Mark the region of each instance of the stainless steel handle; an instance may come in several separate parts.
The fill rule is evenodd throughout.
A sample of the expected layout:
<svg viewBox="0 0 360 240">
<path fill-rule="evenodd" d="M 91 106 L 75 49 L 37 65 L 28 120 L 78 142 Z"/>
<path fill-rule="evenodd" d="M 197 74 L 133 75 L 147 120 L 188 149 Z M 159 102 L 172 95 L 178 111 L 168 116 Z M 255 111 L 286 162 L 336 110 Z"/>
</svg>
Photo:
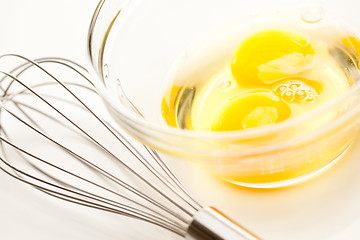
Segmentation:
<svg viewBox="0 0 360 240">
<path fill-rule="evenodd" d="M 189 226 L 187 232 L 185 239 L 190 240 L 260 240 L 260 238 L 253 234 L 243 227 L 231 220 L 223 214 L 215 209 L 210 207 L 204 207 L 197 212 L 193 217 L 193 220 Z"/>
</svg>

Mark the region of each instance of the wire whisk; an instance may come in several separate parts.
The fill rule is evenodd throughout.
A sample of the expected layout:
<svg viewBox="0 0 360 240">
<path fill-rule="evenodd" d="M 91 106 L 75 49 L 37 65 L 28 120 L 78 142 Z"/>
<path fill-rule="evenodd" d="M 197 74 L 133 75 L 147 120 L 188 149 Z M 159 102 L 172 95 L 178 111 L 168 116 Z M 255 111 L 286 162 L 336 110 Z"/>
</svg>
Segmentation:
<svg viewBox="0 0 360 240">
<path fill-rule="evenodd" d="M 58 58 L 43 58 L 32 60 L 19 55 L 9 54 L 0 56 L 0 61 L 12 66 L 8 69 L 0 69 L 2 76 L 0 84 L 1 101 L 0 118 L 0 169 L 14 178 L 56 198 L 97 209 L 142 220 L 168 230 L 187 239 L 260 239 L 242 227 L 233 222 L 214 209 L 203 205 L 190 194 L 156 151 L 134 140 L 118 127 L 108 113 L 88 76 L 86 69 L 69 60 Z M 132 105 L 136 112 L 136 107 Z"/>
</svg>

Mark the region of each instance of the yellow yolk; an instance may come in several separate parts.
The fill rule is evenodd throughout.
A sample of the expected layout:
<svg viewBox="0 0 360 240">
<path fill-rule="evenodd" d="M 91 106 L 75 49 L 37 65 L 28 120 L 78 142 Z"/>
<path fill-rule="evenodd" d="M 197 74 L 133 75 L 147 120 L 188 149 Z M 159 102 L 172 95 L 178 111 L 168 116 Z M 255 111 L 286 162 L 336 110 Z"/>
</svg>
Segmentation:
<svg viewBox="0 0 360 240">
<path fill-rule="evenodd" d="M 234 55 L 231 67 L 232 74 L 239 85 L 244 87 L 251 88 L 263 87 L 267 84 L 272 83 L 282 78 L 295 75 L 304 71 L 308 68 L 312 60 L 314 52 L 313 48 L 305 38 L 299 34 L 287 31 L 277 30 L 266 30 L 253 35 L 244 40 Z"/>
<path fill-rule="evenodd" d="M 254 91 L 252 92 L 244 93 L 230 100 L 222 107 L 217 119 L 215 119 L 211 131 L 226 131 L 239 130 L 276 123 L 285 120 L 290 117 L 291 110 L 288 104 L 278 98 L 271 93 L 264 91 Z"/>
<path fill-rule="evenodd" d="M 288 119 L 291 114 L 291 108 L 289 104 L 293 102 L 301 103 L 314 102 L 320 93 L 322 88 L 318 82 L 297 76 L 310 68 L 313 60 L 314 50 L 307 40 L 299 34 L 287 31 L 275 30 L 266 30 L 251 36 L 244 41 L 239 47 L 234 55 L 231 67 L 231 73 L 240 88 L 249 89 L 254 90 L 250 93 L 241 93 L 226 103 L 220 111 L 219 116 L 213 122 L 211 131 L 227 131 L 238 130 L 273 124 Z"/>
</svg>

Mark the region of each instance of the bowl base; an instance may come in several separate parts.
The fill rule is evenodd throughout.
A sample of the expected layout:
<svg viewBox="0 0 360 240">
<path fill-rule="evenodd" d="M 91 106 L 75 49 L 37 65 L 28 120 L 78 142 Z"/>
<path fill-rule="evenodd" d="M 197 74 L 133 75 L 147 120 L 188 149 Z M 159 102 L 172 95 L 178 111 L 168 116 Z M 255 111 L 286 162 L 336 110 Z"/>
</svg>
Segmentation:
<svg viewBox="0 0 360 240">
<path fill-rule="evenodd" d="M 254 188 L 260 188 L 264 189 L 269 188 L 276 188 L 288 186 L 296 184 L 302 182 L 311 178 L 323 172 L 327 169 L 334 165 L 337 161 L 343 157 L 343 156 L 351 146 L 351 142 L 343 151 L 328 163 L 322 167 L 318 169 L 298 177 L 291 179 L 277 182 L 267 183 L 248 183 L 233 181 L 225 179 L 224 180 L 230 183 L 241 186 L 245 187 Z"/>
</svg>

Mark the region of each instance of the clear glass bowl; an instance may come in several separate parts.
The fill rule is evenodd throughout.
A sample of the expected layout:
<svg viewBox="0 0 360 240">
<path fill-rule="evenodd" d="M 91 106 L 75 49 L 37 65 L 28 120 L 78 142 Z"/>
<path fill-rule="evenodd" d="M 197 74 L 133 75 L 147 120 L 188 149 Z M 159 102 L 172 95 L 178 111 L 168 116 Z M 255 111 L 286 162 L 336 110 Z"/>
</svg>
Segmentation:
<svg viewBox="0 0 360 240">
<path fill-rule="evenodd" d="M 167 154 L 198 163 L 219 177 L 242 186 L 265 188 L 284 186 L 301 181 L 321 171 L 333 163 L 347 149 L 360 128 L 360 84 L 358 80 L 346 93 L 314 110 L 299 116 L 274 125 L 232 132 L 203 132 L 178 129 L 167 126 L 161 117 L 161 101 L 166 85 L 166 75 L 173 62 L 186 51 L 187 47 L 211 32 L 221 35 L 223 27 L 236 23 L 240 29 L 265 14 L 281 12 L 285 8 L 295 12 L 293 18 L 300 18 L 300 14 L 311 19 L 319 15 L 323 18 L 334 16 L 353 28 L 354 34 L 360 33 L 360 17 L 355 9 L 360 9 L 360 3 L 349 0 L 318 1 L 316 5 L 309 1 L 292 1 L 278 0 L 268 1 L 224 0 L 220 1 L 190 0 L 175 1 L 159 0 L 144 1 L 102 0 L 94 13 L 89 32 L 88 45 L 94 81 L 109 110 L 120 126 L 140 141 Z M 134 110 L 134 106 L 141 112 L 142 117 Z"/>
</svg>

